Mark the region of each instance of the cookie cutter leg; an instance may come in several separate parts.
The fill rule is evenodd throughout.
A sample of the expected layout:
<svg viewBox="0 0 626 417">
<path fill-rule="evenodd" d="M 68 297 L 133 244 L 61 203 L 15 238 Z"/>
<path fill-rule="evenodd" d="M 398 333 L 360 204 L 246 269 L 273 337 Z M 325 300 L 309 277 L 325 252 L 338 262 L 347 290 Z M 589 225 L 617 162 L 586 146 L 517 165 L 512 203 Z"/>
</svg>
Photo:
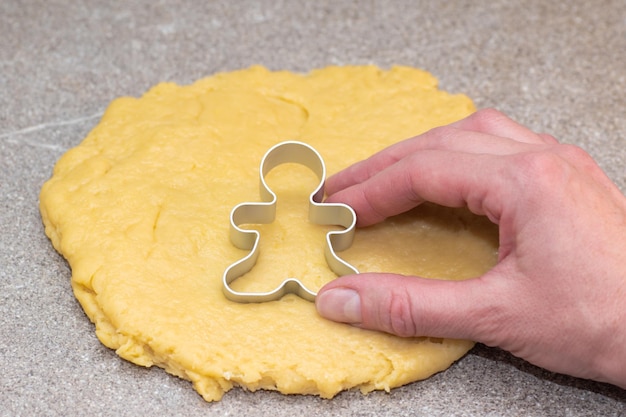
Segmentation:
<svg viewBox="0 0 626 417">
<path fill-rule="evenodd" d="M 309 289 L 296 278 L 287 278 L 274 290 L 267 292 L 241 292 L 233 290 L 230 284 L 239 277 L 251 270 L 258 258 L 260 233 L 255 230 L 240 229 L 240 224 L 265 224 L 273 222 L 275 218 L 277 197 L 265 182 L 265 176 L 274 168 L 285 163 L 295 163 L 306 166 L 316 174 L 320 182 L 309 198 L 309 221 L 316 224 L 344 226 L 345 230 L 327 232 L 324 252 L 326 261 L 331 270 L 339 276 L 353 274 L 358 274 L 358 270 L 338 256 L 335 251 L 344 250 L 351 246 L 354 236 L 356 221 L 356 215 L 352 208 L 344 204 L 334 203 L 323 203 L 326 169 L 322 158 L 316 150 L 306 143 L 294 141 L 286 141 L 273 146 L 264 156 L 260 165 L 260 190 L 261 202 L 252 202 L 242 203 L 234 207 L 230 215 L 230 240 L 238 248 L 250 250 L 248 255 L 229 266 L 224 272 L 222 283 L 224 295 L 230 300 L 241 303 L 257 303 L 277 300 L 290 293 L 295 294 L 308 301 L 314 301 L 317 294 Z"/>
</svg>

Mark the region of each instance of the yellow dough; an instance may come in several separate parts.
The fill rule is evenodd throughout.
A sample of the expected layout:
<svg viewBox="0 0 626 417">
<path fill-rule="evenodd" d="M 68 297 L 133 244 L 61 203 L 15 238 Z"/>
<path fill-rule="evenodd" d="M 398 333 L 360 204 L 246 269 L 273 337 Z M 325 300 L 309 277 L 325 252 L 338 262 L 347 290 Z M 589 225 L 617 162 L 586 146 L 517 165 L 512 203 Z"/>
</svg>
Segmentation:
<svg viewBox="0 0 626 417">
<path fill-rule="evenodd" d="M 331 322 L 318 317 L 314 305 L 291 294 L 274 303 L 240 304 L 228 301 L 221 292 L 221 276 L 226 267 L 247 254 L 228 242 L 229 212 L 238 203 L 258 200 L 259 162 L 270 146 L 289 139 L 307 142 L 320 152 L 331 174 L 393 143 L 469 115 L 474 109 L 470 99 L 438 90 L 436 79 L 425 71 L 403 67 L 381 70 L 372 66 L 330 67 L 303 74 L 276 72 L 257 66 L 245 70 L 218 74 L 185 87 L 163 82 L 139 98 L 120 98 L 112 102 L 100 122 L 80 145 L 68 151 L 56 164 L 52 178 L 42 187 L 40 207 L 47 235 L 72 268 L 72 290 L 96 328 L 97 337 L 121 357 L 141 366 L 155 365 L 190 381 L 207 401 L 219 400 L 231 387 L 240 386 L 250 390 L 271 389 L 286 393 L 314 394 L 329 399 L 342 390 L 358 388 L 363 392 L 386 390 L 427 377 L 448 367 L 472 347 L 471 341 L 427 338 L 402 338 Z M 383 271 L 448 279 L 461 279 L 480 275 L 496 262 L 497 230 L 488 221 L 464 211 L 426 205 L 376 226 L 357 230 L 353 247 L 339 254 L 361 271 Z M 252 271 L 232 284 L 241 291 L 268 291 L 289 276 L 299 277 L 313 291 L 335 278 L 323 259 L 324 237 L 330 228 L 307 223 L 308 196 L 319 180 L 303 166 L 285 163 L 271 172 L 266 180 L 279 197 L 276 222 L 256 227 L 261 232 L 259 261 Z"/>
</svg>

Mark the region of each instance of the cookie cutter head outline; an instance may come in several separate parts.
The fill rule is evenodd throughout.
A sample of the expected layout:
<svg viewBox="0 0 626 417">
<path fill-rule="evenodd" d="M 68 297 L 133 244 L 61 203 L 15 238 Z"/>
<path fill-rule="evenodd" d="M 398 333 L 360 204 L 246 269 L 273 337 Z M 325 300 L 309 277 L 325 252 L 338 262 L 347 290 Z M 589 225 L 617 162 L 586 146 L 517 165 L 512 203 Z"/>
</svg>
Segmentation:
<svg viewBox="0 0 626 417">
<path fill-rule="evenodd" d="M 260 234 L 257 230 L 240 229 L 240 224 L 265 224 L 273 222 L 275 218 L 277 198 L 265 181 L 265 176 L 274 168 L 285 163 L 295 163 L 306 166 L 316 174 L 320 182 L 316 189 L 309 195 L 309 221 L 316 224 L 344 226 L 344 230 L 327 232 L 324 255 L 329 268 L 339 276 L 353 274 L 358 274 L 358 270 L 338 256 L 334 250 L 341 251 L 351 246 L 354 237 L 356 221 L 356 214 L 350 206 L 338 203 L 322 203 L 326 173 L 326 167 L 320 154 L 308 144 L 296 141 L 287 141 L 276 144 L 266 152 L 260 164 L 260 195 L 262 201 L 241 203 L 234 207 L 230 214 L 230 240 L 237 248 L 251 250 L 247 255 L 229 266 L 224 272 L 222 282 L 223 292 L 227 299 L 241 303 L 258 303 L 278 300 L 287 294 L 295 294 L 304 299 L 313 302 L 317 295 L 296 278 L 287 278 L 274 290 L 267 292 L 236 292 L 229 284 L 252 269 L 258 259 Z"/>
</svg>

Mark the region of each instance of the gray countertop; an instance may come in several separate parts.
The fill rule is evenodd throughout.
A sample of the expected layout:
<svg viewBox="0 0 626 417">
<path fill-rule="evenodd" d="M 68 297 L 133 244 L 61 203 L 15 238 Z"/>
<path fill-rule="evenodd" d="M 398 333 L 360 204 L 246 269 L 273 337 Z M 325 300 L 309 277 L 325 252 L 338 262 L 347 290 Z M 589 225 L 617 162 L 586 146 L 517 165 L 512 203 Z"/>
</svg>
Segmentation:
<svg viewBox="0 0 626 417">
<path fill-rule="evenodd" d="M 96 124 L 109 102 L 120 95 L 138 96 L 160 80 L 186 84 L 213 73 L 261 64 L 271 68 L 303 72 L 332 64 L 376 64 L 385 68 L 397 63 L 426 69 L 439 78 L 441 89 L 469 94 L 478 107 L 494 106 L 536 130 L 550 133 L 565 142 L 574 143 L 588 150 L 624 192 L 626 186 L 626 2 L 622 0 L 525 1 L 307 1 L 143 1 L 132 2 L 4 0 L 0 3 L 0 386 L 0 415 L 138 415 L 270 415 L 274 417 L 300 415 L 443 415 L 614 416 L 626 414 L 626 392 L 611 386 L 552 374 L 496 349 L 478 346 L 448 370 L 429 379 L 385 393 L 346 392 L 329 401 L 307 396 L 285 396 L 271 392 L 248 393 L 236 388 L 217 403 L 205 403 L 189 384 L 158 369 L 144 369 L 124 361 L 97 341 L 93 327 L 70 292 L 70 269 L 44 236 L 38 209 L 38 193 L 57 159 L 69 148 L 78 144 Z"/>
</svg>

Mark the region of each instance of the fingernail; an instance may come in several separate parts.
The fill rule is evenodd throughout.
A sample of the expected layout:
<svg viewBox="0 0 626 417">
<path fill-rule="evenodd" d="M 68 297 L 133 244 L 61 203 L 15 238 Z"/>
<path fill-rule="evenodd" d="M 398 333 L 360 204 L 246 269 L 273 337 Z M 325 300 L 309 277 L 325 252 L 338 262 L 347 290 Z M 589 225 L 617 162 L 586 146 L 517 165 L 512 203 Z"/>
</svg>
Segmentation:
<svg viewBox="0 0 626 417">
<path fill-rule="evenodd" d="M 361 303 L 359 295 L 356 291 L 343 288 L 332 289 L 322 293 L 317 299 L 316 304 L 319 314 L 326 318 L 334 321 L 355 324 L 360 324 L 362 319 L 361 312 Z"/>
</svg>

